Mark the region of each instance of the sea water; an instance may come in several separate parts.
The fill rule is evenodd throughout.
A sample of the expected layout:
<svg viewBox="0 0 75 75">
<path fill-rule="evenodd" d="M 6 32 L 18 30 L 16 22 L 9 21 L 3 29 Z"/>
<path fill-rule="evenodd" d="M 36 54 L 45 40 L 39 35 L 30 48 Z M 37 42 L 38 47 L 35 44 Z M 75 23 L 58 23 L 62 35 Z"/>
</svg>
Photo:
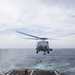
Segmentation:
<svg viewBox="0 0 75 75">
<path fill-rule="evenodd" d="M 38 69 L 47 69 L 45 70 L 49 69 L 51 70 L 55 69 L 61 73 L 63 75 L 75 75 L 75 49 L 70 49 L 72 48 L 68 49 L 69 48 L 63 49 L 63 48 L 61 49 L 52 49 L 54 50 L 50 52 L 50 54 L 43 55 L 43 52 L 38 52 L 40 53 L 36 54 L 36 50 L 34 49 L 0 49 L 0 73 L 6 72 L 12 69 L 26 69 L 24 68 L 33 69 L 31 68 Z M 39 60 L 41 60 L 43 61 L 37 64 L 34 63 Z"/>
</svg>

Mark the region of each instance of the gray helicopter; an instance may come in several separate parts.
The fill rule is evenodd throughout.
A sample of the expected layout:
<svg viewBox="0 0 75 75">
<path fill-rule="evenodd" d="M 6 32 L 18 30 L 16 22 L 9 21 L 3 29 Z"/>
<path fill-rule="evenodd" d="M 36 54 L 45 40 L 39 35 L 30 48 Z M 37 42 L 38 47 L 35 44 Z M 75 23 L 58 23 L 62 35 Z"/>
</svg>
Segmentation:
<svg viewBox="0 0 75 75">
<path fill-rule="evenodd" d="M 45 37 L 42 38 L 29 34 L 23 32 L 17 31 L 15 32 L 29 36 L 34 38 L 25 38 L 27 39 L 40 40 L 42 41 L 37 42 L 37 43 L 36 47 L 37 45 L 36 50 L 37 55 L 39 53 L 37 52 L 43 51 L 44 53 L 45 56 L 47 52 L 49 55 L 50 51 L 54 50 L 52 49 L 50 49 L 49 46 L 49 42 L 45 40 L 48 40 L 46 39 L 51 40 L 55 40 L 55 39 L 43 38 Z M 72 35 L 75 35 L 75 33 L 70 33 L 72 34 L 66 34 L 61 36 L 57 36 L 59 37 Z"/>
<path fill-rule="evenodd" d="M 39 53 L 37 52 L 43 51 L 45 56 L 47 52 L 49 55 L 50 51 L 51 51 L 53 50 L 49 48 L 49 42 L 45 40 L 49 39 L 47 38 L 42 38 L 32 35 L 18 31 L 15 32 L 22 34 L 29 36 L 34 38 L 25 38 L 27 39 L 40 40 L 42 41 L 37 42 L 37 43 L 36 47 L 37 45 L 36 50 L 37 55 Z"/>
</svg>

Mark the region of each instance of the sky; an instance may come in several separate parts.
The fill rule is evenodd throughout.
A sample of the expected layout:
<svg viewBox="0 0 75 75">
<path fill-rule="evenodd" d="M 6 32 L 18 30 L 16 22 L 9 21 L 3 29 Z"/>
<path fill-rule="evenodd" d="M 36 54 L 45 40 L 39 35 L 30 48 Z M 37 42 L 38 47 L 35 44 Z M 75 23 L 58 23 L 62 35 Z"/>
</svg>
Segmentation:
<svg viewBox="0 0 75 75">
<path fill-rule="evenodd" d="M 29 38 L 28 36 L 17 33 L 15 32 L 18 31 L 19 31 L 34 35 L 40 37 L 46 37 L 54 40 L 48 40 L 51 48 L 75 48 L 75 35 L 65 36 L 62 35 L 72 34 L 70 33 L 75 33 L 75 0 L 0 0 L 0 48 L 36 48 L 36 45 L 39 40 L 28 40 L 23 38 Z M 61 36 L 63 37 L 60 37 Z"/>
</svg>

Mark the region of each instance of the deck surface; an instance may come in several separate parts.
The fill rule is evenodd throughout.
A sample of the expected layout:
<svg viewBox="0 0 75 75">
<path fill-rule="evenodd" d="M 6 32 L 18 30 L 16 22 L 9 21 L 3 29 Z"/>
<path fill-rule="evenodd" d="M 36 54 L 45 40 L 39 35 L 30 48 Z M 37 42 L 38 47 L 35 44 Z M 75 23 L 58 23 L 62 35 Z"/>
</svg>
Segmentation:
<svg viewBox="0 0 75 75">
<path fill-rule="evenodd" d="M 33 70 L 35 69 L 32 70 L 28 69 L 27 72 L 27 74 L 25 74 L 25 70 L 13 70 L 9 71 L 6 75 L 61 75 L 59 74 L 54 70 L 39 70 L 37 69 Z"/>
</svg>

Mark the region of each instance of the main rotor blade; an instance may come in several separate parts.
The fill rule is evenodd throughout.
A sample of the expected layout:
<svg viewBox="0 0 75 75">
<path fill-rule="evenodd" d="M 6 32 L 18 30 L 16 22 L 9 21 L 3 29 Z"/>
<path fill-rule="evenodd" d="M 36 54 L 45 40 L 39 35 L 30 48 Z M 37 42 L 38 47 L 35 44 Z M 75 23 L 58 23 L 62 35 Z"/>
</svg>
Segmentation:
<svg viewBox="0 0 75 75">
<path fill-rule="evenodd" d="M 72 33 L 68 34 L 62 35 L 65 36 L 75 35 L 75 33 Z"/>
<path fill-rule="evenodd" d="M 71 33 L 69 34 L 62 35 L 55 37 L 50 37 L 53 38 L 62 37 L 66 36 L 75 35 L 75 33 Z"/>
<path fill-rule="evenodd" d="M 25 33 L 18 31 L 15 32 L 26 35 L 32 37 L 39 39 L 41 38 L 33 35 L 32 35 Z"/>
<path fill-rule="evenodd" d="M 54 39 L 48 38 L 48 40 L 60 40 L 58 39 Z"/>
<path fill-rule="evenodd" d="M 34 38 L 25 38 L 24 39 L 34 40 L 38 40 L 40 39 Z"/>
</svg>

